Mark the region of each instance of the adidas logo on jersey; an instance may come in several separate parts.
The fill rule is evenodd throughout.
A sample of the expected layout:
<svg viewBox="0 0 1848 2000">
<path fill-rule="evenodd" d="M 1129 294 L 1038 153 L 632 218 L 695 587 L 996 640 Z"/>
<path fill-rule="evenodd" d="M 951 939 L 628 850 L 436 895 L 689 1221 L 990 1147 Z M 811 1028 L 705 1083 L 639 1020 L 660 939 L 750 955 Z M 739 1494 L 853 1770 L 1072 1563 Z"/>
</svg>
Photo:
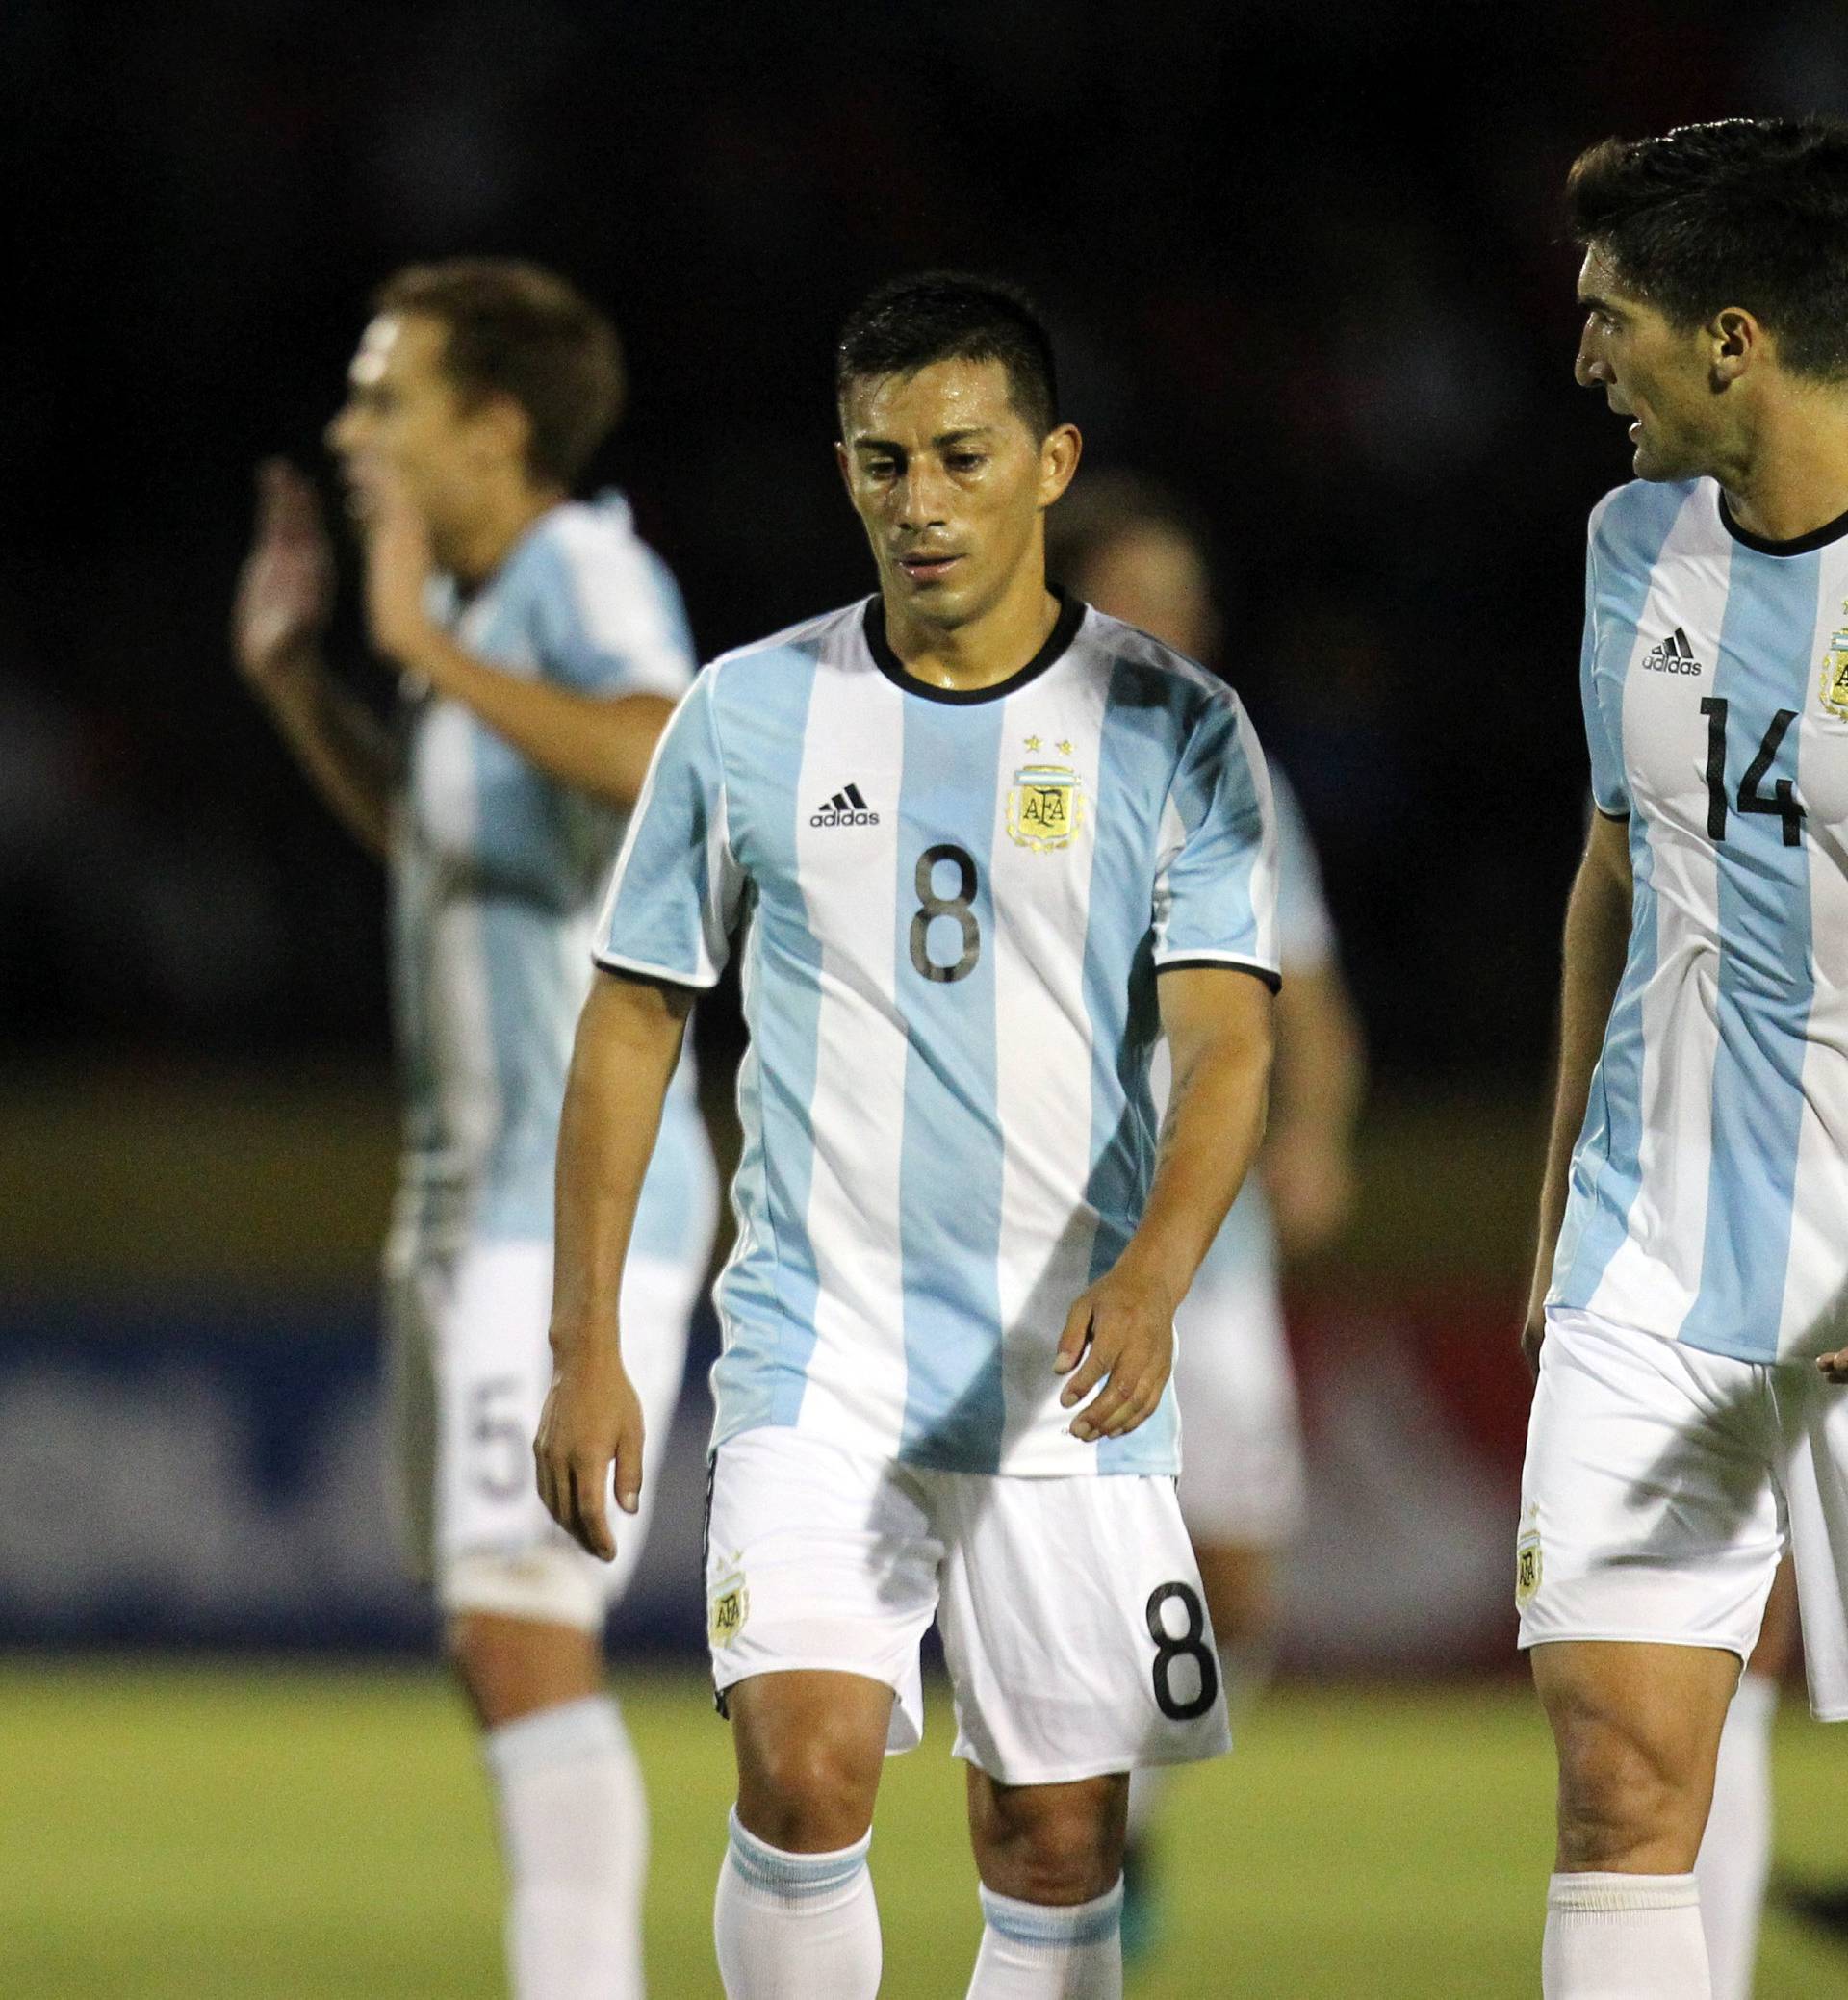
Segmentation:
<svg viewBox="0 0 1848 2000">
<path fill-rule="evenodd" d="M 1682 675 L 1699 675 L 1705 671 L 1703 664 L 1695 659 L 1683 629 L 1678 626 L 1670 636 L 1652 649 L 1645 656 L 1643 663 L 1645 670 Z"/>
<path fill-rule="evenodd" d="M 855 826 L 869 826 L 879 824 L 879 815 L 869 809 L 857 785 L 851 782 L 827 801 L 811 817 L 810 823 L 813 827 Z"/>
</svg>

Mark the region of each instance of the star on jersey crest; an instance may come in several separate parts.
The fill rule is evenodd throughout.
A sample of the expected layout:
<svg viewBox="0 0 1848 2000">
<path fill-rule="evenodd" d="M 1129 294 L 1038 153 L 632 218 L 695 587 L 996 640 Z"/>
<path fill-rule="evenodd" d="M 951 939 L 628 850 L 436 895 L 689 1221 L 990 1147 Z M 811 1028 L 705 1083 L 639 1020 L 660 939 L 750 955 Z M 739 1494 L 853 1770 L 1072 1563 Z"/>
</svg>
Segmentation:
<svg viewBox="0 0 1848 2000">
<path fill-rule="evenodd" d="M 1059 742 L 1058 748 L 1062 755 L 1070 756 L 1073 752 L 1073 743 L 1068 739 L 1064 739 Z"/>
<path fill-rule="evenodd" d="M 1041 746 L 1041 739 L 1037 735 L 1031 735 L 1024 739 L 1024 747 L 1031 752 L 1038 752 Z"/>
</svg>

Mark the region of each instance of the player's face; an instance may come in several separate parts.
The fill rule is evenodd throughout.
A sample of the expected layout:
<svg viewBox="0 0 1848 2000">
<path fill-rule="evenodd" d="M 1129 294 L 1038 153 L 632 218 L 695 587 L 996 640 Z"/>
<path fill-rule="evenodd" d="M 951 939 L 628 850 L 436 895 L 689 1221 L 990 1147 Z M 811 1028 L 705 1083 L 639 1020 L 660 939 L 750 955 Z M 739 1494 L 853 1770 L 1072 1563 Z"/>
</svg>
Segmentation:
<svg viewBox="0 0 1848 2000">
<path fill-rule="evenodd" d="M 1205 563 L 1191 539 L 1175 527 L 1155 524 L 1134 524 L 1098 546 L 1076 579 L 1080 594 L 1100 611 L 1138 628 L 1194 659 L 1207 659 L 1218 649 L 1219 622 Z"/>
<path fill-rule="evenodd" d="M 1068 482 L 1080 450 L 1076 430 L 1065 424 L 1038 440 L 1011 398 L 1008 372 L 1000 361 L 950 360 L 928 365 L 912 373 L 871 376 L 854 381 L 844 400 L 838 458 L 851 499 L 867 533 L 887 603 L 927 623 L 952 628 L 976 618 L 998 603 L 1028 563 L 1043 563 L 1042 513 Z"/>
<path fill-rule="evenodd" d="M 1578 297 L 1586 313 L 1574 371 L 1579 385 L 1604 389 L 1611 410 L 1630 419 L 1635 475 L 1647 480 L 1681 480 L 1711 470 L 1720 420 L 1709 371 L 1710 343 L 1702 329 L 1677 329 L 1658 309 L 1623 288 L 1605 257 L 1595 246 L 1585 258 L 1578 280 Z"/>
<path fill-rule="evenodd" d="M 347 398 L 328 427 L 327 443 L 339 461 L 351 513 L 363 523 L 368 511 L 370 493 L 383 474 L 394 477 L 440 538 L 446 528 L 470 517 L 472 492 L 477 491 L 482 443 L 476 413 L 466 407 L 444 371 L 445 328 L 436 319 L 420 315 L 382 314 L 368 325 L 349 368 Z"/>
</svg>

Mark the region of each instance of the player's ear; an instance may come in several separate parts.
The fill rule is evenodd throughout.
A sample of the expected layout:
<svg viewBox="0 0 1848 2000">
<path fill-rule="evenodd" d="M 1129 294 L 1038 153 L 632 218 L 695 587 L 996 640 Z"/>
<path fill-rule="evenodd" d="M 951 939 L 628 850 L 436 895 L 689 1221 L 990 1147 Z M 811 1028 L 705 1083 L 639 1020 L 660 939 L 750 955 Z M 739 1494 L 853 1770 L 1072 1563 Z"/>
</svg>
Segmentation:
<svg viewBox="0 0 1848 2000">
<path fill-rule="evenodd" d="M 1745 373 L 1755 361 L 1766 359 L 1769 346 L 1765 330 L 1750 312 L 1737 306 L 1723 309 L 1703 330 L 1709 346 L 1709 379 L 1713 389 L 1719 392 Z"/>
<path fill-rule="evenodd" d="M 836 464 L 844 486 L 852 498 L 852 473 L 850 456 L 843 441 L 836 440 L 834 446 Z"/>
<path fill-rule="evenodd" d="M 1076 472 L 1082 453 L 1082 438 L 1075 425 L 1067 423 L 1057 425 L 1047 434 L 1040 447 L 1040 472 L 1039 500 L 1041 507 L 1049 507 L 1065 493 Z"/>
</svg>

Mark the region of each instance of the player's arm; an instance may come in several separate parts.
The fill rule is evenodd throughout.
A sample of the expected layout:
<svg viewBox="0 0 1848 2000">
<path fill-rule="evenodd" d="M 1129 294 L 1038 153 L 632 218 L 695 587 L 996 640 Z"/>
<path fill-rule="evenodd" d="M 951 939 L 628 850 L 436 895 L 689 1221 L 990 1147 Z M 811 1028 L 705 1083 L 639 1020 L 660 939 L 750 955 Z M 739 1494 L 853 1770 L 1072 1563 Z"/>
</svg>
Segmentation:
<svg viewBox="0 0 1848 2000">
<path fill-rule="evenodd" d="M 627 1513 L 636 1512 L 642 1474 L 643 1420 L 639 1400 L 624 1368 L 617 1305 L 629 1237 L 694 994 L 685 987 L 637 979 L 601 970 L 579 1019 L 562 1115 L 557 1166 L 553 1300 L 550 1326 L 554 1373 L 534 1444 L 539 1492 L 552 1516 L 593 1554 L 609 1561 L 616 1550 L 604 1501 L 613 1461 L 617 1502 Z"/>
<path fill-rule="evenodd" d="M 433 557 L 424 523 L 401 494 L 382 481 L 374 494 L 367 545 L 367 601 L 372 639 L 382 655 L 466 707 L 550 779 L 626 810 L 635 805 L 656 742 L 673 710 L 674 702 L 654 692 L 604 696 L 578 692 L 550 680 L 510 673 L 472 654 L 429 616 L 425 603 Z"/>
<path fill-rule="evenodd" d="M 327 671 L 320 647 L 333 595 L 332 558 L 313 484 L 285 461 L 271 459 L 259 469 L 256 531 L 239 581 L 232 621 L 232 650 L 244 679 L 265 705 L 279 733 L 324 801 L 350 833 L 374 854 L 384 854 L 398 769 L 390 734 L 370 710 Z"/>
<path fill-rule="evenodd" d="M 1156 1409 L 1172 1369 L 1173 1316 L 1250 1167 L 1264 1133 L 1272 1039 L 1272 994 L 1264 981 L 1231 965 L 1191 965 L 1162 972 L 1158 988 L 1163 1028 L 1170 1047 L 1173 1080 L 1150 1192 L 1140 1225 L 1113 1269 L 1075 1302 L 1066 1323 L 1055 1366 L 1072 1373 L 1060 1400 L 1069 1408 L 1099 1391 L 1072 1422 L 1072 1434 L 1086 1441 L 1133 1431 Z"/>
<path fill-rule="evenodd" d="M 1524 1355 L 1535 1366 L 1544 1333 L 1544 1304 L 1567 1200 L 1571 1156 L 1585 1116 L 1591 1083 L 1625 964 L 1631 911 L 1632 889 L 1628 820 L 1594 811 L 1587 845 L 1568 901 L 1564 936 L 1558 1068 L 1540 1209 L 1535 1263 L 1522 1341 Z"/>
<path fill-rule="evenodd" d="M 1365 1086 L 1366 1055 L 1357 1015 L 1337 962 L 1328 959 L 1305 968 L 1285 962 L 1283 985 L 1275 1001 L 1276 1054 L 1271 1081 L 1270 1123 L 1261 1168 L 1281 1240 L 1290 1252 L 1308 1252 L 1329 1240 L 1346 1222 L 1354 1199 L 1353 1131 Z"/>
</svg>

